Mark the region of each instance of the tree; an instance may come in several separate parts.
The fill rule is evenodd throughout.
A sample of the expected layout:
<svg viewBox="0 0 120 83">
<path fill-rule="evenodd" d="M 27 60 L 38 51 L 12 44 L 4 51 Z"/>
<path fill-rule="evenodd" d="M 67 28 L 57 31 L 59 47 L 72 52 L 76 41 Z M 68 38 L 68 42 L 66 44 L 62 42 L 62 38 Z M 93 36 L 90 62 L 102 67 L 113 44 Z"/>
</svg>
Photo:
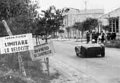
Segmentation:
<svg viewBox="0 0 120 83">
<path fill-rule="evenodd" d="M 110 31 L 110 26 L 108 25 L 104 26 L 101 27 L 106 31 Z"/>
<path fill-rule="evenodd" d="M 66 30 L 68 34 L 67 33 L 69 39 L 70 37 L 70 31 L 71 27 L 66 27 Z"/>
<path fill-rule="evenodd" d="M 73 25 L 73 28 L 75 28 L 77 30 L 81 31 L 81 35 L 83 36 L 83 32 L 84 32 L 83 23 L 82 22 L 77 22 Z M 79 34 L 80 34 L 80 33 Z M 79 35 L 80 36 L 80 35 Z"/>
<path fill-rule="evenodd" d="M 50 8 L 46 10 L 41 11 L 43 12 L 43 16 L 40 20 L 39 18 L 38 27 L 39 25 L 38 31 L 42 30 L 41 31 L 40 34 L 41 32 L 45 33 L 46 39 L 47 42 L 47 36 L 53 33 L 55 34 L 55 32 L 58 32 L 60 28 L 61 25 L 62 27 L 63 21 L 62 11 L 58 9 L 57 10 L 54 6 L 50 6 Z"/>
<path fill-rule="evenodd" d="M 52 32 L 54 32 L 59 31 L 60 25 L 61 27 L 63 23 L 63 19 L 62 12 L 60 9 L 56 9 L 54 6 L 50 6 L 50 8 L 48 10 L 44 11 L 43 11 L 45 16 L 44 17 L 46 18 L 46 22 L 49 27 L 49 31 Z"/>
<path fill-rule="evenodd" d="M 14 35 L 15 34 L 27 33 L 33 30 L 30 29 L 32 29 L 31 25 L 34 21 L 35 18 L 37 14 L 37 11 L 36 10 L 38 7 L 36 3 L 35 4 L 31 4 L 31 0 L 4 0 L 0 1 L 0 20 L 1 20 L 3 19 L 7 21 Z"/>
<path fill-rule="evenodd" d="M 56 11 L 55 19 L 54 23 L 55 21 L 55 27 L 52 28 L 56 28 L 54 30 L 55 32 L 59 31 L 60 27 L 63 26 L 63 20 L 64 16 L 62 16 L 62 10 L 58 9 Z"/>
<path fill-rule="evenodd" d="M 97 19 L 89 18 L 84 21 L 82 22 L 77 22 L 73 25 L 73 29 L 74 28 L 78 30 L 81 31 L 81 34 L 83 38 L 84 31 L 89 30 L 91 30 L 96 29 L 94 28 L 98 26 L 98 22 Z"/>
<path fill-rule="evenodd" d="M 59 33 L 64 33 L 64 30 L 59 30 Z"/>
<path fill-rule="evenodd" d="M 61 37 L 63 37 L 64 30 L 61 29 L 58 31 Z"/>
<path fill-rule="evenodd" d="M 98 20 L 93 18 L 90 18 L 86 19 L 83 23 L 83 27 L 84 31 L 89 30 L 91 30 L 96 29 L 94 28 L 98 26 Z"/>
</svg>

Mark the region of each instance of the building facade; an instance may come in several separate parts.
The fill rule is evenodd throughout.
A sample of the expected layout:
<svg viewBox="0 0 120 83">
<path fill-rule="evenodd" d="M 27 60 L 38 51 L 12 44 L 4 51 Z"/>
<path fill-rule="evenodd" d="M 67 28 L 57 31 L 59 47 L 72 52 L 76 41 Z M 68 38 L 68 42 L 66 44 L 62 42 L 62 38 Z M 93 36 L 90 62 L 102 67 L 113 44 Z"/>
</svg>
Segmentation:
<svg viewBox="0 0 120 83">
<path fill-rule="evenodd" d="M 82 10 L 71 8 L 64 8 L 63 11 L 64 20 L 63 21 L 65 33 L 65 37 L 66 35 L 68 38 L 68 34 L 71 36 L 69 37 L 74 37 L 78 34 L 80 34 L 80 32 L 79 31 L 74 29 L 70 29 L 69 33 L 68 32 L 66 29 L 66 28 L 70 28 L 71 27 L 77 22 L 82 22 L 86 20 L 88 18 L 94 18 L 98 19 L 100 16 L 104 14 L 104 10 L 102 9 L 90 9 Z"/>
<path fill-rule="evenodd" d="M 109 32 L 115 32 L 117 34 L 117 38 L 120 38 L 120 8 L 118 8 L 108 13 L 101 16 L 100 19 L 104 19 L 108 20 Z"/>
</svg>

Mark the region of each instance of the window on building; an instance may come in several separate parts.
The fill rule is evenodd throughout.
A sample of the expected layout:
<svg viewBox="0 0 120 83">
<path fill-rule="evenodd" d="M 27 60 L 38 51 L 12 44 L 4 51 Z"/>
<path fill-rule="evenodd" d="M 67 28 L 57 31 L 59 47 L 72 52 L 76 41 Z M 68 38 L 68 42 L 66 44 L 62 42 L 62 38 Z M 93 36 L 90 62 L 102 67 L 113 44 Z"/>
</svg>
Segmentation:
<svg viewBox="0 0 120 83">
<path fill-rule="evenodd" d="M 109 20 L 110 32 L 112 32 L 112 20 Z"/>
<path fill-rule="evenodd" d="M 116 32 L 119 32 L 119 18 L 117 18 L 116 21 Z"/>
<path fill-rule="evenodd" d="M 112 22 L 113 28 L 112 26 L 113 31 L 111 32 L 117 32 L 115 31 L 116 27 L 116 19 L 113 19 L 113 24 Z"/>
<path fill-rule="evenodd" d="M 119 18 L 117 17 L 113 18 L 110 18 L 109 22 L 110 26 L 110 32 L 117 32 L 118 34 L 119 30 Z"/>
</svg>

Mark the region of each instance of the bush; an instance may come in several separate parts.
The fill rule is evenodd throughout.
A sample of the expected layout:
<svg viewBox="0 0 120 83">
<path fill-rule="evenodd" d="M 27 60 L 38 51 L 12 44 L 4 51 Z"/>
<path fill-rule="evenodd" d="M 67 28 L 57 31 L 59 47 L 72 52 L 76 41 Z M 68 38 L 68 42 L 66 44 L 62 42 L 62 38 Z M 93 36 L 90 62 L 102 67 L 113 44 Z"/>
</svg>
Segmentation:
<svg viewBox="0 0 120 83">
<path fill-rule="evenodd" d="M 0 77 L 0 83 L 27 83 L 27 82 L 18 77 L 14 77 L 9 75 L 7 76 Z"/>
<path fill-rule="evenodd" d="M 30 82 L 25 82 L 28 80 L 23 80 L 21 77 L 21 73 L 19 71 L 19 64 L 17 59 L 18 59 L 17 55 L 18 57 L 17 53 L 13 53 L 15 54 L 6 54 L 0 55 L 0 83 L 28 83 Z M 24 67 L 26 71 L 27 77 L 29 77 L 34 81 L 37 83 L 50 83 L 50 79 L 49 81 L 50 76 L 49 78 L 46 72 L 45 74 L 42 69 L 43 67 L 42 68 L 42 63 L 37 61 L 32 61 L 30 57 L 30 53 L 28 51 L 26 52 L 21 52 L 20 54 L 22 55 L 22 59 L 24 64 Z M 11 72 L 9 77 L 9 74 L 7 74 L 7 72 L 8 72 L 12 69 L 12 75 Z M 17 77 L 16 74 L 17 71 L 19 77 Z M 11 76 L 13 75 L 15 75 L 14 77 L 11 77 Z M 2 71 L 2 76 L 1 74 Z M 23 78 L 25 78 L 24 76 Z"/>
<path fill-rule="evenodd" d="M 120 40 L 110 40 L 112 41 L 107 41 L 105 44 L 106 47 L 116 48 L 120 48 Z"/>
</svg>

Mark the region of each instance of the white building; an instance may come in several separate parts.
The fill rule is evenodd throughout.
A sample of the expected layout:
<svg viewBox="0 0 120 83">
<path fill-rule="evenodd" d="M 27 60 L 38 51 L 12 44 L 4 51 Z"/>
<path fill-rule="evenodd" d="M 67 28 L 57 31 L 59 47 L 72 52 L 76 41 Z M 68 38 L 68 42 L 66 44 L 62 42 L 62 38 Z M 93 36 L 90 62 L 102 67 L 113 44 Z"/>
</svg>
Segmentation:
<svg viewBox="0 0 120 83">
<path fill-rule="evenodd" d="M 71 8 L 64 8 L 63 10 L 63 14 L 65 17 L 63 22 L 64 24 L 64 29 L 65 31 L 67 27 L 71 27 L 72 26 L 77 22 L 82 22 L 86 20 L 86 18 L 94 18 L 98 19 L 100 16 L 104 14 L 104 10 L 102 9 L 90 9 L 82 10 Z M 73 30 L 74 29 L 70 30 L 70 37 L 75 37 L 78 32 L 79 34 L 79 31 Z M 65 33 L 67 37 L 68 32 L 66 31 Z"/>
<path fill-rule="evenodd" d="M 100 19 L 104 19 L 108 20 L 109 32 L 113 32 L 117 33 L 117 38 L 120 38 L 120 8 L 118 8 L 108 13 L 101 16 Z"/>
</svg>

